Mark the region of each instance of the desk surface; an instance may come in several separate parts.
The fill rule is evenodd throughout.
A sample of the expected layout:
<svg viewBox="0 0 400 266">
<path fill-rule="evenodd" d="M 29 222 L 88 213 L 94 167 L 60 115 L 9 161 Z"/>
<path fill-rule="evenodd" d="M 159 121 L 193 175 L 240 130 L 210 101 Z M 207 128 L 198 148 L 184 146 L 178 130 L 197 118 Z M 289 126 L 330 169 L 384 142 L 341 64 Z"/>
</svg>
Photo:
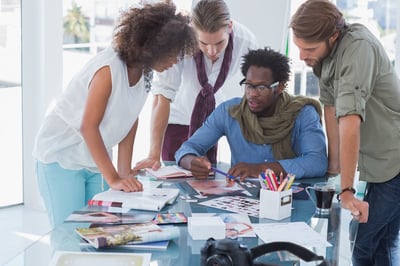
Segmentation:
<svg viewBox="0 0 400 266">
<path fill-rule="evenodd" d="M 351 217 L 347 211 L 341 209 L 338 203 L 334 201 L 330 215 L 326 217 L 319 217 L 314 215 L 314 204 L 309 200 L 298 200 L 294 199 L 291 217 L 280 221 L 275 221 L 261 218 L 249 217 L 252 223 L 296 222 L 303 221 L 310 225 L 313 229 L 322 234 L 333 246 L 326 248 L 317 248 L 313 249 L 314 252 L 325 257 L 330 265 L 350 265 L 351 257 L 349 234 L 348 228 Z M 80 245 L 80 237 L 74 232 L 74 228 L 79 227 L 85 227 L 89 224 L 66 223 L 57 227 L 25 250 L 10 261 L 7 265 L 48 265 L 55 251 L 82 251 Z M 180 231 L 180 237 L 170 242 L 167 250 L 163 251 L 143 250 L 126 250 L 122 252 L 152 253 L 151 260 L 153 265 L 163 266 L 168 265 L 174 266 L 181 265 L 191 265 L 195 266 L 200 264 L 200 250 L 203 246 L 206 240 L 192 240 L 188 233 L 186 225 L 177 225 Z M 180 198 L 178 198 L 174 204 L 163 209 L 163 212 L 183 212 L 190 217 L 192 213 L 203 212 L 222 212 L 220 210 L 195 203 L 190 203 Z M 256 237 L 241 237 L 238 240 L 246 244 L 250 248 L 263 243 Z M 271 261 L 275 263 L 279 262 L 283 257 L 276 254 L 267 254 L 256 261 Z M 294 263 L 285 262 L 284 265 L 295 265 L 296 257 L 286 253 L 284 260 L 293 261 Z M 162 186 L 175 186 L 175 182 L 165 182 Z M 309 180 L 303 181 L 308 183 L 318 181 L 320 180 Z M 85 251 L 96 251 L 93 249 L 85 247 Z M 110 249 L 113 252 L 122 250 Z"/>
</svg>

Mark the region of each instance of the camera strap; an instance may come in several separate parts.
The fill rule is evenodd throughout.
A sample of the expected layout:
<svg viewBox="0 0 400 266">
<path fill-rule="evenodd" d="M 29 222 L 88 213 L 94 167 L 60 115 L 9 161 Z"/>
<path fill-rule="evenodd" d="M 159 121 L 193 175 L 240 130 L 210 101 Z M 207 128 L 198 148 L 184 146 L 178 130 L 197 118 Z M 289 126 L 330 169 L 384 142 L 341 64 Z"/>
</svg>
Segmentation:
<svg viewBox="0 0 400 266">
<path fill-rule="evenodd" d="M 278 251 L 288 251 L 303 260 L 307 262 L 314 261 L 323 261 L 317 266 L 326 266 L 328 265 L 323 256 L 318 255 L 308 249 L 293 243 L 289 242 L 271 242 L 254 247 L 250 249 L 253 259 L 258 257 L 267 253 Z"/>
</svg>

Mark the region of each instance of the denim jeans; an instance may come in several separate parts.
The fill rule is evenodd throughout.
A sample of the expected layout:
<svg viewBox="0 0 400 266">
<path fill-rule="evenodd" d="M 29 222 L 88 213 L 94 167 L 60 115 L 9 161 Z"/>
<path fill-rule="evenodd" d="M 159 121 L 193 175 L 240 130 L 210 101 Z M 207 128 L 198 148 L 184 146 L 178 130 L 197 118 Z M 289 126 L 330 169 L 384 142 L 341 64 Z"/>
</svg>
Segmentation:
<svg viewBox="0 0 400 266">
<path fill-rule="evenodd" d="M 40 192 L 45 204 L 48 214 L 51 226 L 54 227 L 60 224 L 74 211 L 80 210 L 82 208 L 86 205 L 88 200 L 92 198 L 96 194 L 109 188 L 108 184 L 102 178 L 101 174 L 92 172 L 85 169 L 79 170 L 70 170 L 62 168 L 58 163 L 53 163 L 47 164 L 36 161 L 36 173 Z"/>
<path fill-rule="evenodd" d="M 383 183 L 368 183 L 364 200 L 369 203 L 369 215 L 367 223 L 359 223 L 352 258 L 353 266 L 396 266 L 400 265 L 400 252 L 399 241 L 400 219 L 400 173 L 395 178 Z M 351 230 L 358 227 L 354 226 L 358 222 L 354 220 L 350 226 Z"/>
</svg>

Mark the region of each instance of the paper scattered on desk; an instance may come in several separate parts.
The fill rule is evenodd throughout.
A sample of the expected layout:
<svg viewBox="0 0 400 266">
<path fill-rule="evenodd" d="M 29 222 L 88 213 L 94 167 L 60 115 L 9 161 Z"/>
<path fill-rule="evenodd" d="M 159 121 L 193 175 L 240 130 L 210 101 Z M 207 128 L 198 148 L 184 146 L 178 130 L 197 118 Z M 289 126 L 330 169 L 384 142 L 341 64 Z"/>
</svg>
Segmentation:
<svg viewBox="0 0 400 266">
<path fill-rule="evenodd" d="M 252 224 L 255 232 L 262 241 L 266 243 L 277 241 L 282 241 L 291 242 L 297 244 L 301 246 L 310 247 L 331 247 L 332 245 L 326 240 L 326 236 L 324 237 L 320 234 L 315 231 L 308 225 L 304 222 L 292 222 L 290 223 L 268 223 Z"/>
<path fill-rule="evenodd" d="M 251 221 L 248 216 L 244 214 L 234 213 L 192 213 L 192 217 L 217 217 L 215 216 L 221 217 L 221 220 L 225 223 L 226 227 L 226 237 L 234 239 L 238 237 L 257 237 L 252 227 Z"/>
<path fill-rule="evenodd" d="M 233 212 L 240 213 L 255 217 L 259 217 L 259 210 L 260 200 L 241 196 L 223 196 L 206 201 L 200 202 L 199 204 L 206 206 Z"/>
<path fill-rule="evenodd" d="M 97 266 L 120 265 L 130 265 L 145 266 L 150 265 L 151 253 L 130 253 L 100 252 L 76 252 L 60 251 L 56 251 L 49 265 L 52 266 L 79 266 L 83 265 L 90 266 Z"/>
</svg>

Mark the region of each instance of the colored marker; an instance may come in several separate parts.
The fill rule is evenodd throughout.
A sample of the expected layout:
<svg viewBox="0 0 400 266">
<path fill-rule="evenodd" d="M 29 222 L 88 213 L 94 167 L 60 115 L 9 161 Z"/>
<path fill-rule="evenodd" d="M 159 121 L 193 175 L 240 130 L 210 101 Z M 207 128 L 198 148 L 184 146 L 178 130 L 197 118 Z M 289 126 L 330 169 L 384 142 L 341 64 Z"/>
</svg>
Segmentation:
<svg viewBox="0 0 400 266">
<path fill-rule="evenodd" d="M 295 175 L 290 174 L 286 175 L 290 178 L 289 179 L 285 188 L 285 190 L 291 189 L 290 188 L 292 185 L 295 178 Z"/>
<path fill-rule="evenodd" d="M 279 193 L 280 192 L 285 189 L 283 188 L 286 186 L 286 182 L 287 183 L 289 178 L 286 176 L 280 184 L 278 188 Z"/>
<path fill-rule="evenodd" d="M 275 191 L 275 190 L 273 186 L 270 179 L 262 172 L 260 173 L 262 177 L 266 182 L 268 186 L 271 191 Z"/>
<path fill-rule="evenodd" d="M 262 189 L 267 189 L 267 185 L 266 184 L 261 176 L 261 174 L 258 176 L 260 184 Z"/>
<path fill-rule="evenodd" d="M 272 190 L 277 191 L 278 187 L 278 185 L 276 177 L 273 171 L 274 170 L 272 170 L 268 168 L 268 169 L 265 170 L 265 176 L 270 180 L 272 185 L 274 189 Z"/>
</svg>

